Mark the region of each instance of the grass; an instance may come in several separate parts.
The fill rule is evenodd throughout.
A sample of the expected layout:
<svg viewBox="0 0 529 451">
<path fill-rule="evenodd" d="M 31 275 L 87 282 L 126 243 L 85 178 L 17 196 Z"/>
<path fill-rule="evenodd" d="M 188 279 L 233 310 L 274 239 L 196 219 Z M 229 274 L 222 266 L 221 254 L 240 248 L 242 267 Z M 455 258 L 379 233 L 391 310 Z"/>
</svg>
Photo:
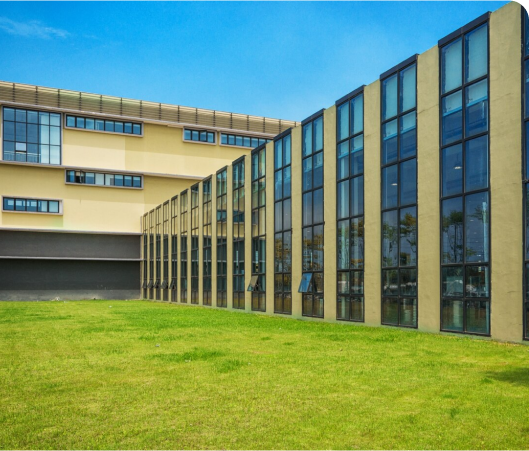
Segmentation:
<svg viewBox="0 0 529 451">
<path fill-rule="evenodd" d="M 0 303 L 0 448 L 5 449 L 380 449 L 529 449 L 529 346 L 504 344 L 465 337 L 443 336 L 393 328 L 369 328 L 356 325 L 328 324 L 142 301 L 91 301 L 79 302 Z"/>
</svg>

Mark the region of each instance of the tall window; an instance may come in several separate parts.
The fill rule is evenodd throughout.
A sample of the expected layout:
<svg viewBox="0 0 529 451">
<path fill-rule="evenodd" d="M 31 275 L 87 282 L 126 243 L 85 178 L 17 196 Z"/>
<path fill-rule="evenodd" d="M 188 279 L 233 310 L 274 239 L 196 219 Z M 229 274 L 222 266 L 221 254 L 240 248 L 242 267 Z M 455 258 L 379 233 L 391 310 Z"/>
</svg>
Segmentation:
<svg viewBox="0 0 529 451">
<path fill-rule="evenodd" d="M 245 176 L 245 162 L 244 157 L 238 161 L 234 162 L 233 166 L 233 308 L 238 309 L 245 309 L 245 278 L 245 239 Z"/>
<path fill-rule="evenodd" d="M 251 226 L 252 230 L 252 276 L 248 290 L 252 292 L 252 301 L 251 308 L 255 311 L 266 311 L 266 208 L 265 204 L 266 196 L 266 149 L 264 146 L 253 150 L 251 155 L 252 161 L 252 199 L 251 203 L 252 207 L 252 222 Z"/>
<path fill-rule="evenodd" d="M 198 292 L 199 284 L 199 208 L 199 185 L 198 184 L 191 186 L 191 304 L 198 304 L 199 300 Z"/>
<path fill-rule="evenodd" d="M 212 290 L 212 284 L 211 280 L 212 274 L 212 204 L 211 188 L 212 180 L 209 178 L 203 182 L 203 305 L 211 306 Z"/>
<path fill-rule="evenodd" d="M 407 327 L 417 327 L 417 174 L 416 91 L 416 64 L 412 63 L 398 70 L 382 80 L 382 153 L 381 157 L 382 199 L 382 324 Z"/>
<path fill-rule="evenodd" d="M 180 219 L 181 223 L 180 244 L 180 279 L 181 303 L 187 303 L 188 283 L 188 235 L 187 237 L 188 229 L 188 190 L 182 192 L 180 196 Z"/>
<path fill-rule="evenodd" d="M 143 281 L 142 285 L 143 291 L 143 297 L 145 300 L 148 296 L 147 288 L 148 280 L 148 265 L 147 261 L 148 255 L 148 215 L 147 213 L 143 215 L 142 222 L 143 238 L 142 236 L 143 242 L 143 258 L 142 262 L 143 270 L 142 272 L 143 276 Z"/>
<path fill-rule="evenodd" d="M 323 272 L 324 256 L 323 250 L 324 240 L 324 231 L 323 164 L 323 115 L 303 124 L 302 155 L 302 260 L 303 274 L 301 283 L 298 291 L 303 292 L 302 315 L 323 318 L 324 314 Z"/>
<path fill-rule="evenodd" d="M 524 82 L 523 86 L 524 94 L 524 107 L 522 112 L 525 130 L 524 135 L 525 146 L 523 162 L 525 166 L 523 174 L 525 210 L 524 212 L 525 228 L 525 232 L 524 243 L 525 247 L 524 258 L 525 262 L 524 269 L 524 336 L 525 341 L 529 339 L 529 137 L 529 44 L 529 14 L 524 7 L 522 11 L 524 23 L 523 32 L 523 47 L 524 45 L 522 68 L 524 72 Z"/>
<path fill-rule="evenodd" d="M 169 201 L 168 201 L 163 204 L 163 271 L 161 287 L 163 291 L 163 296 L 164 300 L 168 301 L 168 293 L 167 289 L 169 285 L 168 276 L 169 278 L 169 206 L 170 208 Z"/>
<path fill-rule="evenodd" d="M 217 211 L 217 299 L 217 307 L 227 307 L 227 169 L 224 169 L 217 173 L 217 184 L 216 189 L 217 197 L 216 201 Z"/>
<path fill-rule="evenodd" d="M 338 295 L 337 306 L 337 320 L 364 321 L 364 162 L 363 109 L 363 94 L 361 89 L 354 92 L 342 103 L 337 106 L 337 270 L 337 291 Z"/>
<path fill-rule="evenodd" d="M 10 161 L 61 165 L 61 114 L 4 107 L 3 112 L 3 160 Z"/>
<path fill-rule="evenodd" d="M 274 313 L 292 314 L 292 276 L 291 272 L 292 258 L 292 231 L 291 208 L 291 137 L 290 133 L 274 142 L 274 261 Z"/>
<path fill-rule="evenodd" d="M 155 211 L 156 223 L 156 259 L 155 282 L 154 286 L 155 290 L 155 299 L 160 300 L 160 289 L 161 281 L 160 283 L 161 269 L 161 229 L 162 225 L 161 212 L 161 206 L 158 206 Z"/>
<path fill-rule="evenodd" d="M 171 200 L 170 204 L 171 206 L 171 282 L 169 287 L 171 292 L 171 301 L 176 303 L 177 299 L 177 288 L 178 284 L 177 280 L 178 258 L 178 196 L 174 196 Z"/>
<path fill-rule="evenodd" d="M 488 24 L 484 23 L 452 40 L 440 45 L 441 81 L 441 236 L 442 246 L 441 265 L 442 299 L 441 329 L 446 331 L 490 335 L 490 275 L 489 271 L 490 253 L 489 155 L 488 120 Z"/>
<path fill-rule="evenodd" d="M 149 292 L 149 298 L 153 299 L 154 274 L 154 227 L 155 225 L 154 210 L 149 211 L 149 282 L 147 287 L 150 291 Z"/>
</svg>

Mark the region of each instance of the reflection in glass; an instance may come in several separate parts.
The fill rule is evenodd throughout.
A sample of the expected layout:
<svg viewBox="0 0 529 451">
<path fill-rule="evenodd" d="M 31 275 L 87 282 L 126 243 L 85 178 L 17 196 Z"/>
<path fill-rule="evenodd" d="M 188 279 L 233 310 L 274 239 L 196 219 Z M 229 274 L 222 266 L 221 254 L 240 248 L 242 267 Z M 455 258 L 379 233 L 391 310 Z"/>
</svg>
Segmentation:
<svg viewBox="0 0 529 451">
<path fill-rule="evenodd" d="M 398 266 L 398 212 L 394 210 L 392 211 L 384 212 L 382 215 L 382 266 L 387 267 Z"/>
<path fill-rule="evenodd" d="M 387 164 L 397 160 L 398 152 L 398 128 L 397 121 L 396 119 L 383 125 L 383 143 L 382 164 Z"/>
<path fill-rule="evenodd" d="M 442 55 L 441 57 L 442 61 L 442 92 L 443 94 L 461 86 L 462 82 L 462 40 L 460 37 L 459 39 L 441 49 Z"/>
<path fill-rule="evenodd" d="M 466 114 L 465 121 L 466 127 L 465 132 L 467 137 L 488 131 L 488 107 L 487 80 L 483 80 L 470 86 L 465 89 L 465 103 L 466 107 L 465 116 Z"/>
<path fill-rule="evenodd" d="M 464 293 L 463 280 L 463 269 L 462 265 L 457 267 L 442 267 L 442 295 L 445 296 L 462 297 Z"/>
<path fill-rule="evenodd" d="M 488 225 L 489 221 L 488 212 L 488 192 L 470 195 L 465 198 L 465 262 L 488 262 L 489 257 L 488 240 Z"/>
<path fill-rule="evenodd" d="M 400 210 L 400 266 L 415 266 L 417 262 L 417 220 L 416 207 L 411 207 Z"/>
<path fill-rule="evenodd" d="M 393 165 L 382 169 L 382 209 L 392 208 L 397 206 L 398 196 L 398 169 L 397 165 Z"/>
<path fill-rule="evenodd" d="M 487 74 L 487 57 L 488 53 L 487 44 L 487 24 L 485 24 L 471 32 L 466 34 L 465 39 L 465 81 L 469 82 Z"/>
<path fill-rule="evenodd" d="M 408 160 L 400 164 L 400 178 L 401 182 L 400 197 L 400 204 L 403 205 L 413 204 L 417 202 L 417 192 L 416 159 Z"/>
<path fill-rule="evenodd" d="M 467 297 L 489 297 L 489 274 L 488 267 L 484 266 L 466 266 L 466 272 L 465 291 Z"/>
<path fill-rule="evenodd" d="M 462 139 L 462 122 L 463 118 L 462 113 L 462 91 L 458 91 L 453 94 L 447 96 L 442 99 L 442 144 L 446 145 Z"/>
<path fill-rule="evenodd" d="M 463 199 L 460 197 L 442 201 L 442 263 L 463 263 Z"/>
<path fill-rule="evenodd" d="M 466 142 L 465 159 L 465 190 L 470 191 L 487 188 L 489 175 L 488 166 L 488 136 L 483 136 Z"/>
<path fill-rule="evenodd" d="M 463 186 L 463 162 L 462 147 L 461 143 L 456 145 L 442 149 L 442 196 L 448 196 L 461 193 Z"/>
</svg>

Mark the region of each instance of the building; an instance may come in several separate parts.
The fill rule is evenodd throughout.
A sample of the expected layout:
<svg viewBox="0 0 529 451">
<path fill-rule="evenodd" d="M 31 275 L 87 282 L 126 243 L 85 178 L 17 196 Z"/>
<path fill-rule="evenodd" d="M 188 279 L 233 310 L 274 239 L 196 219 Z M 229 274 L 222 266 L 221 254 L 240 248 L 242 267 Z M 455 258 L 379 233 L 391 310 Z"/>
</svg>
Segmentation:
<svg viewBox="0 0 529 451">
<path fill-rule="evenodd" d="M 227 164 L 296 123 L 287 121 L 142 101 L 13 83 L 0 82 L 0 135 L 2 146 L 0 165 L 0 190 L 2 210 L 0 217 L 0 299 L 14 300 L 65 299 L 127 299 L 140 297 L 141 233 L 138 218 L 175 192 L 179 192 L 218 168 Z"/>
<path fill-rule="evenodd" d="M 442 39 L 431 50 L 413 56 L 382 74 L 378 80 L 355 90 L 264 144 L 183 190 L 175 190 L 166 200 L 143 215 L 143 266 L 141 282 L 144 298 L 275 314 L 315 320 L 354 322 L 476 335 L 517 342 L 529 338 L 529 251 L 524 230 L 528 230 L 529 148 L 526 139 L 528 127 L 529 37 L 527 16 L 519 4 L 513 2 L 492 13 L 485 14 Z"/>
<path fill-rule="evenodd" d="M 413 56 L 301 122 L 281 121 L 9 83 L 0 83 L 2 151 L 0 182 L 3 207 L 0 226 L 0 299 L 71 298 L 144 298 L 324 321 L 416 328 L 426 331 L 468 334 L 510 341 L 529 340 L 529 163 L 529 91 L 529 22 L 520 4 L 513 2 L 492 13 L 485 14 L 442 39 L 428 51 Z"/>
</svg>

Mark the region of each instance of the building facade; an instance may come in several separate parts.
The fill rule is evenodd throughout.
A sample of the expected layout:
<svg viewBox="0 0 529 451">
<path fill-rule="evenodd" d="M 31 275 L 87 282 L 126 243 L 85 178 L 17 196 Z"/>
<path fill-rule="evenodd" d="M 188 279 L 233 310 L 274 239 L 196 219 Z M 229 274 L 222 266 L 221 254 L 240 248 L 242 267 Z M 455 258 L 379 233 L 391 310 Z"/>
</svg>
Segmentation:
<svg viewBox="0 0 529 451">
<path fill-rule="evenodd" d="M 378 80 L 355 90 L 264 144 L 225 167 L 221 166 L 191 188 L 172 193 L 170 217 L 179 217 L 180 230 L 171 229 L 169 236 L 158 237 L 156 213 L 164 204 L 143 214 L 142 295 L 146 298 L 289 316 L 306 319 L 389 326 L 474 335 L 512 341 L 529 339 L 529 201 L 529 89 L 529 37 L 527 16 L 519 4 L 513 2 L 492 13 L 487 13 L 442 39 L 431 50 L 413 56 L 382 74 Z M 168 270 L 161 278 L 154 262 L 159 259 L 153 240 L 180 244 Z M 181 208 L 191 197 L 191 215 Z"/>
<path fill-rule="evenodd" d="M 140 297 L 141 252 L 157 256 L 142 270 L 155 275 L 153 296 L 168 295 L 168 288 L 179 286 L 177 277 L 193 276 L 191 299 L 199 299 L 196 289 L 198 270 L 198 236 L 204 232 L 198 229 L 198 193 L 193 188 L 189 203 L 193 227 L 179 228 L 178 218 L 186 216 L 177 209 L 188 209 L 188 204 L 169 199 L 175 193 L 189 187 L 213 172 L 295 124 L 295 122 L 134 100 L 12 83 L 0 82 L 0 140 L 2 144 L 0 159 L 0 190 L 2 211 L 0 217 L 0 300 L 77 299 L 127 299 Z M 187 248 L 179 248 L 176 236 L 182 240 L 190 232 L 193 268 L 187 273 L 177 272 L 177 265 Z M 138 217 L 160 204 L 143 224 L 138 229 Z M 147 240 L 140 243 L 142 232 L 151 234 Z"/>
</svg>

